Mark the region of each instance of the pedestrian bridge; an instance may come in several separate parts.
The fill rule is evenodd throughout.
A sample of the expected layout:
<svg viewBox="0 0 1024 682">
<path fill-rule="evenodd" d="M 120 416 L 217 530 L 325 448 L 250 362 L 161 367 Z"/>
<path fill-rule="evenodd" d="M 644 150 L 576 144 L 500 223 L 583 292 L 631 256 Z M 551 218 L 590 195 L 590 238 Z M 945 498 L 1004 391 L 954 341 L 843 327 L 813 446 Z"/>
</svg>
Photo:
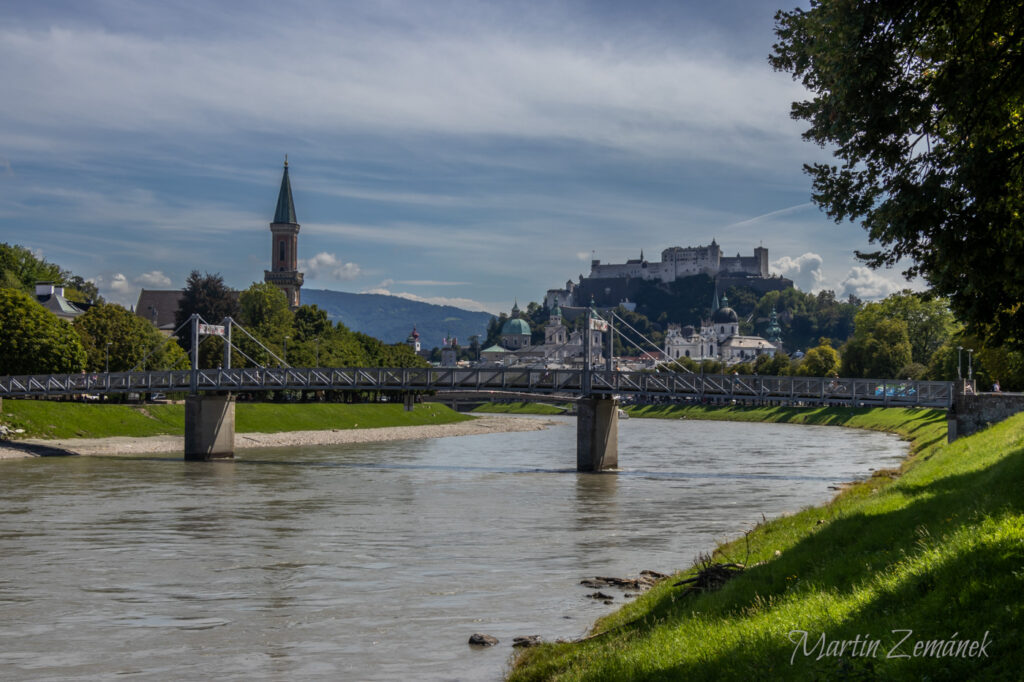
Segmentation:
<svg viewBox="0 0 1024 682">
<path fill-rule="evenodd" d="M 778 376 L 709 375 L 672 372 L 644 372 L 587 369 L 500 368 L 244 368 L 35 375 L 0 377 L 0 397 L 46 397 L 135 393 L 186 393 L 185 459 L 232 458 L 234 450 L 234 393 L 278 390 L 388 392 L 403 394 L 409 407 L 414 392 L 500 394 L 574 400 L 577 408 L 577 470 L 596 471 L 617 467 L 617 443 L 618 401 L 626 396 L 641 402 L 732 401 L 786 405 L 913 406 L 949 409 L 953 401 L 953 383 Z"/>
<path fill-rule="evenodd" d="M 845 379 L 787 376 L 707 375 L 676 372 L 663 372 L 522 368 L 285 368 L 247 368 L 38 375 L 0 377 L 0 397 L 45 397 L 156 392 L 253 392 L 273 390 L 318 390 L 399 392 L 434 391 L 482 392 L 502 391 L 572 398 L 587 395 L 594 397 L 633 396 L 644 402 L 695 400 L 725 401 L 738 400 L 774 404 L 928 407 L 947 409 L 953 404 L 954 386 L 951 382 Z"/>
</svg>

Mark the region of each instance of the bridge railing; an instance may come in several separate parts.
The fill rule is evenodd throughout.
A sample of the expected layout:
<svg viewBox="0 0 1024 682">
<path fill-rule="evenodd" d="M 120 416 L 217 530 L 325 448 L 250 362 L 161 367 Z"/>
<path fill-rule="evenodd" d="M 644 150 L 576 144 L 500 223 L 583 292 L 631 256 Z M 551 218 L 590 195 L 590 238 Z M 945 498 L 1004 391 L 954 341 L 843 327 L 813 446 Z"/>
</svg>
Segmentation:
<svg viewBox="0 0 1024 682">
<path fill-rule="evenodd" d="M 953 399 L 953 383 L 941 382 L 780 376 L 710 375 L 593 370 L 591 374 L 591 392 L 600 395 L 628 395 L 671 398 L 728 399 L 788 402 L 949 407 Z M 332 390 L 382 391 L 509 390 L 554 394 L 581 393 L 582 370 L 530 368 L 289 368 L 196 369 L 195 386 L 197 391 Z M 158 371 L 0 377 L 0 397 L 74 395 L 137 392 L 188 392 L 194 383 L 192 370 Z"/>
</svg>

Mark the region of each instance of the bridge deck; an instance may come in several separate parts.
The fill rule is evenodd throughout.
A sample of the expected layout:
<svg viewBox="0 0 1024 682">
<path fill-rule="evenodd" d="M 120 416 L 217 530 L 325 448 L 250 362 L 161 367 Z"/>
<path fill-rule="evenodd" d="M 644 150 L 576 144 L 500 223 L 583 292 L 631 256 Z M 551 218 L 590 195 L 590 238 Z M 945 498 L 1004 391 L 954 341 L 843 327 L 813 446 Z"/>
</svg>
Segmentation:
<svg viewBox="0 0 1024 682">
<path fill-rule="evenodd" d="M 294 390 L 393 391 L 510 391 L 540 394 L 580 395 L 583 391 L 583 370 L 490 368 L 238 368 L 223 370 L 219 369 L 20 376 L 0 377 L 0 397 L 45 396 L 139 392 L 178 392 Z M 779 376 L 711 375 L 657 372 L 592 371 L 590 393 L 600 395 L 638 396 L 644 399 L 746 399 L 785 404 L 799 403 L 902 406 L 950 408 L 953 398 L 953 383 L 945 382 Z"/>
</svg>

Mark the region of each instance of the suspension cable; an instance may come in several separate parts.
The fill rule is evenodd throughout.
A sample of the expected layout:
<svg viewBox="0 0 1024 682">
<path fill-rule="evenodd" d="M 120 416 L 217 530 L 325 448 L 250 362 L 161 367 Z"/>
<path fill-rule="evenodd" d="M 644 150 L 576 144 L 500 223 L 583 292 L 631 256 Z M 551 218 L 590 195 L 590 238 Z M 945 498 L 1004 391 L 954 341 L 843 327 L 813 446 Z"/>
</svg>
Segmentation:
<svg viewBox="0 0 1024 682">
<path fill-rule="evenodd" d="M 654 348 L 661 352 L 653 341 L 637 330 L 620 316 L 613 311 L 609 311 L 611 315 L 644 340 L 651 344 Z M 661 362 L 662 365 L 668 365 L 675 364 L 687 373 L 693 374 L 695 373 L 677 360 L 670 357 L 668 363 Z M 643 350 L 640 346 L 623 335 L 623 336 L 629 340 L 639 349 Z M 651 353 L 644 351 L 649 355 Z"/>
</svg>

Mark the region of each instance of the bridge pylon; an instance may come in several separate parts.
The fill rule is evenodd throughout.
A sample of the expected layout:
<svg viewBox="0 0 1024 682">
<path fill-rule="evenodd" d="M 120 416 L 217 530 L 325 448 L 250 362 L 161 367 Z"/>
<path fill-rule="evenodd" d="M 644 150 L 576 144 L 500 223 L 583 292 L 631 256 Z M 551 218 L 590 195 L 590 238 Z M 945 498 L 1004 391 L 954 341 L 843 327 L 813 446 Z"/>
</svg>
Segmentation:
<svg viewBox="0 0 1024 682">
<path fill-rule="evenodd" d="M 235 443 L 235 397 L 230 392 L 202 393 L 198 391 L 199 376 L 198 349 L 201 336 L 217 335 L 225 339 L 223 367 L 230 370 L 231 354 L 231 329 L 234 321 L 229 317 L 225 318 L 222 325 L 206 325 L 197 313 L 191 316 L 192 333 L 190 394 L 185 399 L 185 424 L 184 459 L 188 461 L 208 461 L 214 459 L 233 459 Z"/>
<path fill-rule="evenodd" d="M 234 455 L 235 415 L 235 396 L 229 394 L 203 394 L 187 395 L 185 402 L 185 426 L 184 459 L 192 461 L 206 461 L 214 459 L 232 459 Z"/>
<path fill-rule="evenodd" d="M 591 330 L 603 330 L 608 334 L 609 344 L 608 358 L 611 358 L 611 325 L 599 318 L 595 318 L 593 308 L 587 310 L 587 318 L 584 335 L 584 370 L 582 380 L 582 396 L 577 402 L 577 472 L 599 472 L 603 470 L 617 468 L 618 462 L 617 437 L 618 427 L 618 401 L 608 395 L 596 395 L 592 394 L 593 376 L 591 361 Z"/>
</svg>

